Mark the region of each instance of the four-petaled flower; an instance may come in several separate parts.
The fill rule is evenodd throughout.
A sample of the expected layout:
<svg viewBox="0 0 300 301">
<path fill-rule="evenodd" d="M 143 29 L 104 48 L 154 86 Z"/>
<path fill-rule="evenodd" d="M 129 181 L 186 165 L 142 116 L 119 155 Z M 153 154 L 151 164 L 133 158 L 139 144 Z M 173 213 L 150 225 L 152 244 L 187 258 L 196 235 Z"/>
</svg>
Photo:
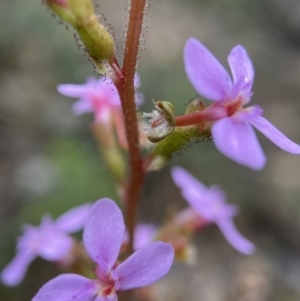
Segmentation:
<svg viewBox="0 0 300 301">
<path fill-rule="evenodd" d="M 238 208 L 233 205 L 229 205 L 225 203 L 226 197 L 224 193 L 216 186 L 207 187 L 182 168 L 178 167 L 174 167 L 172 170 L 172 177 L 177 186 L 181 188 L 181 192 L 183 196 L 194 210 L 205 220 L 210 223 L 216 223 L 229 243 L 238 251 L 245 254 L 252 254 L 255 248 L 253 244 L 238 232 L 233 223 L 233 217 L 237 214 Z"/>
<path fill-rule="evenodd" d="M 119 264 L 117 261 L 124 235 L 125 227 L 121 211 L 113 201 L 109 199 L 103 199 L 96 202 L 92 208 L 84 228 L 83 238 L 83 242 L 87 252 L 97 265 L 95 270 L 97 278 L 92 280 L 75 274 L 64 274 L 57 277 L 45 284 L 39 291 L 32 301 L 66 301 L 73 300 L 88 301 L 92 300 L 97 301 L 117 301 L 117 292 L 139 287 L 146 286 L 153 283 L 165 275 L 169 270 L 172 264 L 174 256 L 174 251 L 171 245 L 160 242 L 155 242 L 147 245 L 141 248 L 123 262 Z"/>
<path fill-rule="evenodd" d="M 220 63 L 207 48 L 194 38 L 190 38 L 186 43 L 184 50 L 184 60 L 186 73 L 191 83 L 197 92 L 204 97 L 216 103 L 206 109 L 221 107 L 226 109 L 226 114 L 212 125 L 212 134 L 214 142 L 219 151 L 231 159 L 241 164 L 254 169 L 260 169 L 264 167 L 266 160 L 265 155 L 254 132 L 252 126 L 258 130 L 281 149 L 294 154 L 300 154 L 300 146 L 290 140 L 271 124 L 271 123 L 261 116 L 264 111 L 258 106 L 243 107 L 250 101 L 252 94 L 251 90 L 254 78 L 254 72 L 252 63 L 245 49 L 239 45 L 233 48 L 228 57 L 228 61 L 232 73 L 233 81 Z"/>
<path fill-rule="evenodd" d="M 74 208 L 68 211 L 58 218 L 57 220 L 53 221 L 49 215 L 43 216 L 40 227 L 36 227 L 29 225 L 25 225 L 23 234 L 19 239 L 17 245 L 18 250 L 17 254 L 10 264 L 8 264 L 1 274 L 1 279 L 3 283 L 9 286 L 13 286 L 19 284 L 22 280 L 30 263 L 38 256 L 39 256 L 48 261 L 62 261 L 68 256 L 74 244 L 74 240 L 68 234 L 81 230 L 84 224 L 90 208 L 90 204 L 86 204 Z"/>
</svg>

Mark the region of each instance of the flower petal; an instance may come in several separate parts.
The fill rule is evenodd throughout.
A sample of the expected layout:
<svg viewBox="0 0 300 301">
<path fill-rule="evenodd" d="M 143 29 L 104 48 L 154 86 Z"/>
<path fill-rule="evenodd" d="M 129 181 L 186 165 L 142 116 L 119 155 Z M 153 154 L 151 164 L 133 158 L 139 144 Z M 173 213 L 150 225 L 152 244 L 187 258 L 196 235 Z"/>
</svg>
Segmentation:
<svg viewBox="0 0 300 301">
<path fill-rule="evenodd" d="M 123 239 L 125 228 L 124 222 L 121 210 L 118 207 L 113 201 L 107 198 L 103 198 L 97 202 L 92 206 L 84 228 L 83 237 L 83 242 L 88 253 L 94 261 L 100 265 L 104 273 L 109 272 L 104 269 L 110 268 L 114 265 L 119 253 Z"/>
<path fill-rule="evenodd" d="M 227 72 L 217 59 L 214 56 L 204 45 L 194 38 L 189 38 L 185 44 L 184 53 L 184 58 L 185 70 L 188 78 L 195 89 L 199 94 L 213 101 L 220 101 L 225 100 L 233 86 L 231 79 Z"/>
<path fill-rule="evenodd" d="M 90 100 L 86 98 L 83 98 L 81 99 L 72 105 L 72 113 L 75 115 L 80 115 L 87 112 L 91 112 L 93 111 L 93 107 L 91 102 Z"/>
<path fill-rule="evenodd" d="M 57 89 L 59 93 L 65 96 L 77 98 L 81 98 L 86 95 L 89 90 L 89 89 L 87 86 L 87 84 L 62 84 L 57 86 Z"/>
<path fill-rule="evenodd" d="M 230 66 L 231 70 L 233 76 L 234 84 L 238 83 L 244 87 L 244 92 L 248 92 L 251 90 L 253 82 L 254 76 L 254 72 L 253 65 L 246 51 L 240 44 L 232 49 L 228 57 L 228 62 Z"/>
<path fill-rule="evenodd" d="M 231 218 L 223 218 L 216 222 L 223 234 L 226 239 L 235 249 L 244 254 L 250 255 L 251 254 L 255 251 L 255 245 L 239 233 L 234 224 Z"/>
<path fill-rule="evenodd" d="M 69 233 L 76 232 L 82 229 L 87 218 L 88 214 L 90 211 L 91 205 L 89 204 L 83 204 L 85 205 L 78 206 L 74 208 L 73 208 L 62 215 L 54 222 L 56 226 L 57 227 L 62 231 L 66 233 Z"/>
<path fill-rule="evenodd" d="M 59 261 L 65 258 L 69 253 L 74 245 L 74 241 L 71 237 L 66 234 L 57 231 L 54 226 L 50 228 L 40 234 L 43 235 L 38 243 L 37 250 L 38 254 L 43 258 L 50 261 Z"/>
<path fill-rule="evenodd" d="M 194 189 L 186 189 L 181 191 L 182 195 L 191 207 L 201 216 L 207 218 L 206 214 L 206 209 L 209 204 L 207 204 L 207 200 L 204 198 L 208 195 L 205 192 L 201 193 Z"/>
<path fill-rule="evenodd" d="M 152 224 L 150 224 L 138 223 L 135 228 L 134 233 L 134 250 L 137 250 L 153 241 L 157 232 L 157 228 Z M 125 231 L 123 242 L 124 244 L 128 244 L 129 240 L 129 236 L 128 231 Z"/>
<path fill-rule="evenodd" d="M 260 116 L 258 116 L 249 120 L 249 122 L 271 141 L 277 146 L 287 152 L 294 154 L 300 154 L 300 145 L 297 144 L 292 141 L 288 138 L 276 128 L 270 122 L 264 118 Z"/>
<path fill-rule="evenodd" d="M 177 167 L 172 168 L 171 172 L 172 178 L 176 185 L 182 189 L 183 190 L 188 190 L 192 189 L 197 191 L 199 194 L 204 193 L 207 189 L 207 187 L 194 177 L 188 172 L 184 169 L 180 167 L 176 166 Z"/>
<path fill-rule="evenodd" d="M 135 73 L 134 78 L 134 88 L 136 89 L 140 88 L 141 84 L 141 80 L 139 74 L 137 73 Z"/>
<path fill-rule="evenodd" d="M 155 282 L 167 274 L 173 262 L 174 256 L 174 250 L 172 246 L 168 244 L 161 242 L 156 242 L 147 245 L 141 248 L 132 255 L 117 267 L 113 272 L 113 277 L 117 282 L 117 290 L 126 290 L 130 289 L 149 285 Z"/>
<path fill-rule="evenodd" d="M 135 102 L 137 107 L 138 105 L 138 107 L 142 105 L 144 103 L 145 99 L 144 94 L 140 92 L 135 92 Z"/>
<path fill-rule="evenodd" d="M 209 191 L 211 191 L 198 180 L 185 170 L 179 167 L 176 167 L 171 170 L 172 177 L 175 183 L 182 189 L 181 194 L 192 208 L 202 217 L 206 219 L 207 221 L 211 221 L 211 207 L 214 205 L 211 205 Z"/>
<path fill-rule="evenodd" d="M 157 228 L 152 224 L 137 224 L 135 228 L 134 237 L 134 250 L 138 250 L 140 248 L 150 243 L 154 238 L 157 232 Z"/>
<path fill-rule="evenodd" d="M 265 156 L 257 138 L 254 131 L 248 122 L 241 122 L 229 117 L 226 117 L 216 122 L 212 127 L 212 135 L 216 146 L 218 150 L 226 156 L 238 163 L 257 170 L 261 169 L 264 167 L 266 160 Z"/>
<path fill-rule="evenodd" d="M 13 260 L 5 267 L 1 274 L 1 279 L 4 284 L 8 286 L 14 286 L 19 284 L 23 279 L 29 265 L 33 260 L 36 256 L 36 254 L 27 250 L 20 249 Z"/>
<path fill-rule="evenodd" d="M 89 301 L 94 301 L 94 300 L 99 289 L 99 285 L 97 285 L 95 281 L 89 279 L 75 274 L 63 274 L 51 280 L 44 285 L 38 292 L 32 300 L 33 301 L 68 301 L 72 300 Z"/>
</svg>

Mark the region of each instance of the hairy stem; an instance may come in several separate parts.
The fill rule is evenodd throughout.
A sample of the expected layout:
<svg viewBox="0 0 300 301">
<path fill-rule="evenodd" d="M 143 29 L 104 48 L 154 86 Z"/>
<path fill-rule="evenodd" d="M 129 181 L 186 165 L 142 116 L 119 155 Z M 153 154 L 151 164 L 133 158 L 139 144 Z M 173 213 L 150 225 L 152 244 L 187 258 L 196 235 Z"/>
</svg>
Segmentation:
<svg viewBox="0 0 300 301">
<path fill-rule="evenodd" d="M 128 145 L 130 173 L 125 198 L 126 221 L 129 233 L 129 253 L 132 253 L 133 249 L 134 231 L 136 216 L 137 206 L 140 192 L 144 177 L 143 163 L 140 152 L 139 146 L 137 118 L 136 112 L 134 80 L 142 25 L 146 0 L 132 0 L 131 4 L 127 34 L 122 71 L 123 77 L 117 85 L 121 100 L 123 113 L 124 113 L 125 128 Z"/>
<path fill-rule="evenodd" d="M 175 125 L 176 127 L 185 126 L 195 125 L 211 121 L 214 121 L 224 117 L 228 115 L 227 114 L 226 108 L 222 107 L 210 107 L 205 110 L 196 112 L 189 114 L 178 116 L 175 119 Z"/>
</svg>

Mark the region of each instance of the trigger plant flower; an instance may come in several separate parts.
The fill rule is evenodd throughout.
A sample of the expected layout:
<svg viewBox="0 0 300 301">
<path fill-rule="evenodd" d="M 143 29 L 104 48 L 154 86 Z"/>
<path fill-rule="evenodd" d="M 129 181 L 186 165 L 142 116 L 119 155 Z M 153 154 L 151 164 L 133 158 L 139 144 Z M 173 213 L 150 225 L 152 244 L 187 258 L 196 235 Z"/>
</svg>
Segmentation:
<svg viewBox="0 0 300 301">
<path fill-rule="evenodd" d="M 104 77 L 104 76 L 98 79 L 90 76 L 85 84 L 62 84 L 57 87 L 59 93 L 68 97 L 78 98 L 79 100 L 73 104 L 72 111 L 74 115 L 79 115 L 90 112 L 94 113 L 94 121 L 96 124 L 100 124 L 106 128 L 106 130 L 110 131 L 114 128 L 116 131 L 121 145 L 126 146 L 126 140 L 125 136 L 121 106 L 121 101 L 116 86 L 109 77 Z M 143 95 L 139 92 L 135 92 L 135 98 L 136 104 L 139 105 L 143 103 Z M 134 85 L 137 90 L 140 86 L 140 79 L 138 75 L 135 76 Z"/>
<path fill-rule="evenodd" d="M 182 195 L 186 200 L 194 211 L 204 220 L 208 223 L 215 223 L 219 228 L 228 242 L 238 251 L 244 254 L 251 254 L 255 251 L 255 246 L 238 232 L 233 222 L 233 217 L 238 214 L 238 209 L 236 206 L 227 204 L 224 192 L 215 186 L 207 187 L 182 168 L 178 167 L 174 167 L 172 170 L 172 179 L 181 190 Z"/>
<path fill-rule="evenodd" d="M 66 96 L 80 99 L 72 106 L 72 112 L 76 115 L 78 115 L 89 112 L 93 112 L 95 117 L 95 122 L 105 124 L 112 118 L 115 113 L 121 111 L 121 103 L 119 95 L 116 87 L 110 78 L 104 76 L 98 79 L 90 76 L 85 84 L 62 84 L 57 87 L 59 93 Z M 142 94 L 137 92 L 135 96 L 135 100 L 138 105 L 142 103 L 143 99 Z M 134 83 L 137 90 L 140 86 L 140 79 L 136 74 Z"/>
<path fill-rule="evenodd" d="M 117 260 L 124 236 L 125 228 L 123 217 L 121 211 L 113 201 L 109 199 L 101 199 L 94 204 L 87 219 L 84 229 L 83 238 L 83 242 L 87 252 L 96 264 L 95 274 L 97 279 L 89 279 L 79 275 L 73 274 L 64 274 L 57 277 L 45 284 L 31 301 L 66 301 L 73 300 L 88 301 L 92 300 L 103 301 L 118 301 L 117 292 L 150 285 L 162 277 L 167 274 L 173 262 L 174 252 L 172 245 L 161 242 L 156 242 L 145 245 L 120 264 Z"/>
<path fill-rule="evenodd" d="M 252 63 L 245 49 L 239 45 L 233 48 L 228 57 L 228 61 L 232 75 L 232 79 L 220 63 L 208 49 L 200 42 L 193 37 L 187 40 L 184 50 L 184 60 L 186 75 L 197 92 L 204 97 L 214 102 L 211 106 L 207 107 L 204 111 L 193 114 L 182 116 L 182 120 L 177 119 L 176 126 L 207 122 L 213 122 L 207 125 L 211 128 L 212 136 L 217 149 L 226 156 L 240 164 L 247 166 L 254 169 L 260 169 L 264 167 L 266 160 L 264 153 L 255 134 L 253 127 L 259 131 L 277 146 L 287 152 L 294 154 L 300 154 L 300 146 L 289 139 L 262 116 L 263 111 L 258 105 L 247 106 L 251 99 L 252 94 L 252 87 L 254 79 L 254 71 Z"/>
<path fill-rule="evenodd" d="M 17 253 L 15 257 L 4 269 L 1 274 L 1 279 L 4 284 L 10 286 L 18 285 L 22 280 L 30 263 L 38 256 L 39 256 L 46 260 L 58 262 L 64 260 L 69 254 L 74 244 L 74 240 L 69 235 L 69 233 L 77 232 L 82 229 L 90 208 L 90 204 L 86 204 L 74 208 L 68 211 L 54 221 L 52 219 L 49 215 L 45 215 L 42 219 L 40 226 L 36 227 L 29 225 L 25 225 L 23 229 L 23 235 L 18 239 L 17 248 Z"/>
</svg>

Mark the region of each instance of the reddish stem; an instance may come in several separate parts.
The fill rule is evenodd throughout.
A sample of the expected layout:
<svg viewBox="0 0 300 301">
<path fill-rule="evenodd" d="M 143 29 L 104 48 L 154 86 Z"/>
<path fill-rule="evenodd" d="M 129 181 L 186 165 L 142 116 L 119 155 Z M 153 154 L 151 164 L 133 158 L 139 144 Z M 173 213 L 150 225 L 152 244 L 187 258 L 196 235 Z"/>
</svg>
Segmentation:
<svg viewBox="0 0 300 301">
<path fill-rule="evenodd" d="M 68 7 L 68 4 L 67 0 L 48 0 L 48 2 L 52 2 L 62 7 Z"/>
<path fill-rule="evenodd" d="M 128 144 L 130 173 L 125 198 L 126 219 L 129 235 L 129 253 L 133 252 L 134 229 L 135 225 L 137 206 L 140 192 L 144 177 L 143 163 L 140 152 L 139 145 L 139 137 L 136 112 L 135 97 L 134 79 L 136 68 L 137 58 L 145 6 L 146 0 L 132 0 L 131 4 L 125 49 L 122 71 L 123 77 L 117 85 L 121 100 L 125 126 L 126 135 Z"/>
<path fill-rule="evenodd" d="M 175 117 L 175 126 L 188 126 L 192 125 L 199 124 L 211 121 L 214 121 L 227 116 L 227 112 L 225 107 L 219 106 L 218 107 L 214 106 L 215 107 L 210 107 L 202 111 L 197 112 L 180 116 Z"/>
</svg>

